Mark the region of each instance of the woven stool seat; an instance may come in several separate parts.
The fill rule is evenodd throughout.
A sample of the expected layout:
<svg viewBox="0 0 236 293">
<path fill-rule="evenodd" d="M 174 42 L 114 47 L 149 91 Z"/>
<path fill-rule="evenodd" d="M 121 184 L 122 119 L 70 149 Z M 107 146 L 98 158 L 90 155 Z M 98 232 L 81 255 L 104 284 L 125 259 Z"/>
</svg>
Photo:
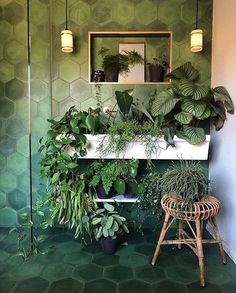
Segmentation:
<svg viewBox="0 0 236 293">
<path fill-rule="evenodd" d="M 209 218 L 214 216 L 219 212 L 221 205 L 220 203 L 215 197 L 208 195 L 203 196 L 201 200 L 192 204 L 189 208 L 185 210 L 182 208 L 183 204 L 176 195 L 166 195 L 168 196 L 164 196 L 161 200 L 161 205 L 164 211 L 169 213 L 172 217 L 183 220 L 194 221 L 197 219 L 202 220 L 206 220 Z"/>
</svg>

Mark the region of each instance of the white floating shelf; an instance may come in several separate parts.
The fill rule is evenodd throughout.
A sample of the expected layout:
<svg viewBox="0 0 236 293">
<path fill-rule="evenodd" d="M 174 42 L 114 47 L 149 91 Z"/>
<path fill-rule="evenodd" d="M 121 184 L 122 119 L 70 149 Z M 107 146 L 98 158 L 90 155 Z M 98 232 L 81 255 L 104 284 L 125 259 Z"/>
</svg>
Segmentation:
<svg viewBox="0 0 236 293">
<path fill-rule="evenodd" d="M 207 160 L 208 156 L 210 140 L 210 135 L 206 135 L 206 139 L 205 142 L 199 145 L 191 145 L 186 141 L 175 136 L 174 139 L 175 147 L 169 146 L 167 149 L 167 145 L 166 141 L 162 138 L 159 139 L 157 144 L 158 152 L 151 155 L 151 159 L 166 160 Z M 105 157 L 101 157 L 100 153 L 97 151 L 97 147 L 103 138 L 105 143 L 108 139 L 108 135 L 86 135 L 89 142 L 89 145 L 87 151 L 87 155 L 83 159 L 102 159 L 100 158 L 109 159 L 130 159 L 134 158 L 139 159 L 147 159 L 145 152 L 145 145 L 140 141 L 135 141 L 127 146 L 126 152 L 118 157 L 114 154 L 111 154 Z M 70 154 L 75 153 L 73 149 L 68 150 Z"/>
<path fill-rule="evenodd" d="M 118 195 L 116 196 L 115 196 L 111 198 L 106 199 L 96 198 L 96 201 L 99 202 L 110 202 L 110 203 L 114 202 L 118 202 L 133 203 L 137 202 L 137 198 L 129 195 Z"/>
</svg>

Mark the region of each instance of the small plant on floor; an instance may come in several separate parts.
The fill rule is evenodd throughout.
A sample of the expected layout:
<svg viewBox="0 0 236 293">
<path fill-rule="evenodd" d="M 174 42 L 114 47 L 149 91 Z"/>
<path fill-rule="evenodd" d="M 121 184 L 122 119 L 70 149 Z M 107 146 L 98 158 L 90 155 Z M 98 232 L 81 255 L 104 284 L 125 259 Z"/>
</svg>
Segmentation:
<svg viewBox="0 0 236 293">
<path fill-rule="evenodd" d="M 12 256 L 16 256 L 21 257 L 24 261 L 28 260 L 30 256 L 40 254 L 46 255 L 52 251 L 53 247 L 51 246 L 47 248 L 41 246 L 48 240 L 48 236 L 44 233 L 41 232 L 49 227 L 48 226 L 44 213 L 41 209 L 43 205 L 42 201 L 36 201 L 36 207 L 33 211 L 33 218 L 34 222 L 32 221 L 30 216 L 26 213 L 19 214 L 22 221 L 22 227 L 15 227 L 9 230 L 9 234 L 15 234 L 17 238 L 17 253 Z M 32 239 L 30 239 L 30 235 L 33 231 L 31 229 L 35 230 Z"/>
<path fill-rule="evenodd" d="M 95 210 L 90 219 L 92 225 L 95 238 L 98 242 L 100 239 L 104 252 L 108 254 L 112 254 L 116 251 L 117 247 L 117 239 L 125 233 L 130 233 L 128 228 L 126 219 L 120 215 L 115 209 L 114 206 L 107 203 L 105 203 L 103 208 Z"/>
<path fill-rule="evenodd" d="M 202 169 L 200 162 L 196 161 L 181 161 L 180 164 L 173 163 L 171 167 L 166 170 L 161 179 L 161 185 L 162 195 L 168 195 L 175 196 L 180 203 L 179 207 L 180 211 L 188 210 L 194 202 L 201 200 L 201 198 L 208 194 L 209 181 Z"/>
</svg>

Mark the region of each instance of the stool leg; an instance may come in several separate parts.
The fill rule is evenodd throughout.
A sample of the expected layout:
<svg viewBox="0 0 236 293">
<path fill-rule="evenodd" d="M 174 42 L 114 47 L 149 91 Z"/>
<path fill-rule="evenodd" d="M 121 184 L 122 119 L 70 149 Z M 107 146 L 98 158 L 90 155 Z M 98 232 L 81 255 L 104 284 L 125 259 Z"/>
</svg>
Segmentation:
<svg viewBox="0 0 236 293">
<path fill-rule="evenodd" d="M 215 239 L 219 241 L 219 243 L 218 243 L 221 256 L 223 264 L 226 264 L 227 262 L 225 254 L 223 247 L 222 242 L 218 228 L 216 221 L 214 217 L 210 217 L 212 218 L 209 218 L 209 222 L 212 227 L 212 230 L 214 234 L 215 238 Z"/>
<path fill-rule="evenodd" d="M 166 212 L 164 221 L 163 225 L 159 238 L 154 254 L 152 260 L 151 264 L 154 266 L 156 262 L 157 256 L 158 256 L 161 244 L 164 239 L 165 235 L 167 231 L 167 226 L 169 221 L 170 215 L 170 214 Z"/>
<path fill-rule="evenodd" d="M 197 252 L 199 263 L 200 281 L 200 283 L 201 287 L 205 287 L 205 274 L 204 261 L 204 257 L 202 243 L 201 222 L 198 218 L 195 222 L 196 226 L 196 244 Z"/>
<path fill-rule="evenodd" d="M 179 220 L 178 225 L 178 240 L 181 240 L 182 239 L 183 229 L 183 224 L 182 220 Z M 181 249 L 182 248 L 182 244 L 178 244 L 178 249 Z"/>
</svg>

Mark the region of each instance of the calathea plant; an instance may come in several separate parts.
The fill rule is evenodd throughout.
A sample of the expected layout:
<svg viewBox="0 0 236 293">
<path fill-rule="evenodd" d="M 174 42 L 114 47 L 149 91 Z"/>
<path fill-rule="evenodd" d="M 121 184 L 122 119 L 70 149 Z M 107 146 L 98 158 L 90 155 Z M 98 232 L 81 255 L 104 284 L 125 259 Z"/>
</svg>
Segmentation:
<svg viewBox="0 0 236 293">
<path fill-rule="evenodd" d="M 155 118 L 159 118 L 161 122 L 161 127 L 171 129 L 171 133 L 186 140 L 192 144 L 199 144 L 205 141 L 205 133 L 204 129 L 201 125 L 203 121 L 213 122 L 216 130 L 220 130 L 223 126 L 226 119 L 226 111 L 232 115 L 234 112 L 234 107 L 229 94 L 225 88 L 221 86 L 214 88 L 210 88 L 209 86 L 197 84 L 199 77 L 199 72 L 188 62 L 169 73 L 168 75 L 172 80 L 172 86 L 169 88 L 156 95 L 151 108 L 151 113 Z"/>
</svg>

